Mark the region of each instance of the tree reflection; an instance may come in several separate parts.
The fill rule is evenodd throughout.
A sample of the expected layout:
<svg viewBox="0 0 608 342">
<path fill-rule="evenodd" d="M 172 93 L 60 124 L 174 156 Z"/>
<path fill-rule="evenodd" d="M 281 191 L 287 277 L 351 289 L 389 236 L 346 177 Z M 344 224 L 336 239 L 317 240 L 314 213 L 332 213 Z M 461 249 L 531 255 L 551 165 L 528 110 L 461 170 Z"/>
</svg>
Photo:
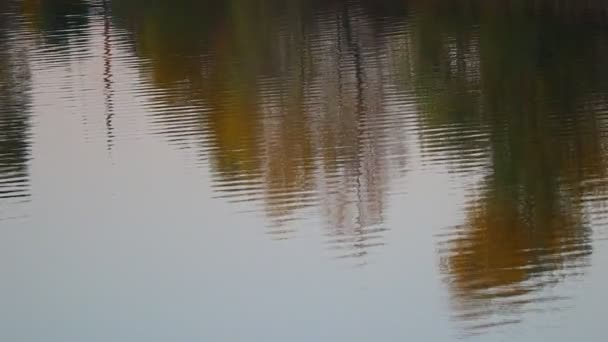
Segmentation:
<svg viewBox="0 0 608 342">
<path fill-rule="evenodd" d="M 340 249 L 340 256 L 364 256 L 372 246 L 383 244 L 385 203 L 389 185 L 403 167 L 407 139 L 416 134 L 424 162 L 442 164 L 459 175 L 483 178 L 471 191 L 464 224 L 449 229 L 439 255 L 458 318 L 477 327 L 515 322 L 537 301 L 554 302 L 541 290 L 584 271 L 591 253 L 589 221 L 595 198 L 606 193 L 605 118 L 608 89 L 608 66 L 603 61 L 608 53 L 608 32 L 602 14 L 606 6 L 598 1 L 484 1 L 464 0 L 434 1 L 292 1 L 266 0 L 196 1 L 126 0 L 111 2 L 114 25 L 129 32 L 134 52 L 147 63 L 141 70 L 154 87 L 154 128 L 180 147 L 194 147 L 210 162 L 218 195 L 234 201 L 261 204 L 273 226 L 271 233 L 278 239 L 289 238 L 291 222 L 315 209 L 323 211 L 330 248 Z M 416 101 L 416 128 L 402 124 L 410 113 L 394 103 Z M 71 1 L 40 10 L 52 14 Z M 75 7 L 84 19 L 86 10 Z M 30 7 L 42 2 L 24 1 Z"/>
<path fill-rule="evenodd" d="M 205 150 L 209 151 L 217 181 L 216 186 L 222 195 L 236 201 L 257 201 L 265 206 L 267 215 L 274 223 L 272 233 L 279 239 L 289 237 L 291 220 L 313 208 L 320 208 L 325 212 L 331 246 L 345 256 L 362 256 L 368 248 L 381 243 L 385 191 L 389 177 L 386 165 L 392 155 L 401 158 L 405 148 L 399 148 L 402 130 L 383 127 L 386 110 L 383 106 L 383 62 L 378 58 L 380 46 L 375 43 L 376 24 L 361 8 L 345 5 L 341 2 L 306 3 L 299 1 L 234 1 L 215 5 L 205 2 L 184 2 L 183 6 L 168 8 L 159 3 L 138 12 L 137 19 L 128 21 L 140 54 L 152 62 L 149 78 L 166 90 L 159 101 L 176 106 L 201 106 L 198 130 L 205 139 Z M 134 18 L 133 11 L 127 2 L 114 8 L 120 18 Z M 180 17 L 180 26 L 170 23 L 175 17 Z"/>
<path fill-rule="evenodd" d="M 21 4 L 22 14 L 30 28 L 40 33 L 46 43 L 56 49 L 56 52 L 60 52 L 64 53 L 71 52 L 70 47 L 76 43 L 80 43 L 88 38 L 90 4 L 83 0 L 21 0 Z"/>
<path fill-rule="evenodd" d="M 25 47 L 13 36 L 18 28 L 16 21 L 8 19 L 15 3 L 3 2 L 0 6 L 0 199 L 3 209 L 0 213 L 0 221 L 18 214 L 14 210 L 9 204 L 20 201 L 29 196 L 29 183 L 27 165 L 29 157 L 29 117 L 27 111 L 29 104 L 29 85 L 30 73 L 27 63 L 22 62 L 25 60 Z M 6 208 L 13 209 L 4 212 Z"/>
<path fill-rule="evenodd" d="M 475 199 L 470 203 L 465 224 L 452 230 L 442 251 L 442 265 L 455 300 L 458 317 L 481 329 L 519 320 L 516 312 L 529 309 L 525 304 L 544 299 L 527 295 L 565 277 L 578 274 L 587 263 L 591 250 L 587 213 L 589 204 L 584 198 L 606 192 L 603 182 L 588 182 L 605 178 L 605 123 L 601 114 L 606 108 L 608 69 L 603 62 L 606 55 L 608 33 L 597 18 L 581 15 L 584 9 L 572 2 L 567 10 L 551 7 L 551 2 L 498 2 L 448 1 L 447 9 L 445 3 L 416 3 L 419 13 L 410 40 L 408 62 L 411 68 L 401 73 L 420 94 L 422 120 L 426 128 L 422 130 L 423 139 L 432 151 L 446 151 L 452 161 L 469 171 L 487 161 L 486 176 Z M 440 132 L 425 137 L 426 132 Z"/>
</svg>

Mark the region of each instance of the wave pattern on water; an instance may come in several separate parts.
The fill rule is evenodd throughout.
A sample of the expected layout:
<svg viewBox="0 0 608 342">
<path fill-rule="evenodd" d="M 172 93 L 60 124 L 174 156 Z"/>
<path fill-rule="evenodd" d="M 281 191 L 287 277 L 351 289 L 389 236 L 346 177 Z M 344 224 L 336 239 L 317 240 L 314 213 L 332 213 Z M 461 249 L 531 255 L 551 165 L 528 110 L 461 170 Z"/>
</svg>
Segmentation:
<svg viewBox="0 0 608 342">
<path fill-rule="evenodd" d="M 607 8 L 595 2 L 532 1 L 515 5 L 501 2 L 461 1 L 290 1 L 261 0 L 220 2 L 176 0 L 180 5 L 166 7 L 161 0 L 143 4 L 138 0 L 108 1 L 15 1 L 0 4 L 0 222 L 26 214 L 34 197 L 30 168 L 37 139 L 32 130 L 44 133 L 47 122 L 79 118 L 71 134 L 82 149 L 103 150 L 92 161 L 108 157 L 112 166 L 104 170 L 111 174 L 138 157 L 130 148 L 144 140 L 171 146 L 189 171 L 210 174 L 212 194 L 188 194 L 179 200 L 203 199 L 230 203 L 236 214 L 263 220 L 267 237 L 287 243 L 319 227 L 326 252 L 333 258 L 364 264 L 390 242 L 389 216 L 400 209 L 404 196 L 421 197 L 432 177 L 447 174 L 453 191 L 464 194 L 459 218 L 439 231 L 432 231 L 441 275 L 450 298 L 451 315 L 467 336 L 507 329 L 535 314 L 549 314 L 569 308 L 576 293 L 569 286 L 584 278 L 592 263 L 592 254 L 608 236 L 608 158 L 608 64 L 608 26 L 600 14 Z M 431 212 L 437 203 L 424 203 Z"/>
<path fill-rule="evenodd" d="M 0 6 L 0 222 L 13 219 L 22 218 L 28 215 L 24 210 L 30 197 L 28 167 L 30 156 L 30 117 L 29 113 L 30 93 L 30 71 L 28 65 L 22 62 L 27 59 L 27 42 L 32 38 L 22 30 L 22 22 L 10 20 L 12 3 L 5 3 Z"/>
</svg>

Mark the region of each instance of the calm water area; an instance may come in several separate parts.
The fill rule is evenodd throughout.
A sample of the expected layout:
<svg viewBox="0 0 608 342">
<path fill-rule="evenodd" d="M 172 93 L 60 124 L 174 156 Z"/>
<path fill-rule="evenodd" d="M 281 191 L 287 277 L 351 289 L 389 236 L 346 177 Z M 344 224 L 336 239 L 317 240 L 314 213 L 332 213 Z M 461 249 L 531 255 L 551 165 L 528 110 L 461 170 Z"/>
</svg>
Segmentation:
<svg viewBox="0 0 608 342">
<path fill-rule="evenodd" d="M 0 0 L 0 342 L 323 341 L 606 341 L 608 336 L 608 2 L 595 0 L 376 0 Z"/>
</svg>

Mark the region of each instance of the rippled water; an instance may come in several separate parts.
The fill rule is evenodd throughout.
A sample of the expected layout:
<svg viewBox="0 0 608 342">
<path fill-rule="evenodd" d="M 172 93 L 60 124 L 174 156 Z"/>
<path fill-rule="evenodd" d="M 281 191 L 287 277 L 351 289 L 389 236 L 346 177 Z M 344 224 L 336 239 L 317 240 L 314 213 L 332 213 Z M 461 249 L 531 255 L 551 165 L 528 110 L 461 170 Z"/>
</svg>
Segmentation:
<svg viewBox="0 0 608 342">
<path fill-rule="evenodd" d="M 9 0 L 0 2 L 0 318 L 1 341 L 341 341 L 459 340 L 508 341 L 602 341 L 607 332 L 604 288 L 608 285 L 608 5 L 601 1 L 476 1 L 472 0 L 414 1 L 154 0 Z"/>
</svg>

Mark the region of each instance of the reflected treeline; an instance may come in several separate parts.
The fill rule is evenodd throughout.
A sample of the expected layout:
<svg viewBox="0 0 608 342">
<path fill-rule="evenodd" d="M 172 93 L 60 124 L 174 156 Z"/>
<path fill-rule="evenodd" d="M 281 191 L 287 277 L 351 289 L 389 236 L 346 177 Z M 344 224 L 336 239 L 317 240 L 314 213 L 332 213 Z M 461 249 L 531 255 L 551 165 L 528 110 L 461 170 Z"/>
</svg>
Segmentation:
<svg viewBox="0 0 608 342">
<path fill-rule="evenodd" d="M 116 24 L 133 32 L 137 52 L 150 61 L 149 78 L 164 91 L 156 100 L 166 104 L 169 111 L 160 111 L 156 119 L 165 125 L 164 133 L 180 136 L 190 126 L 195 126 L 205 140 L 204 148 L 210 154 L 220 196 L 230 197 L 234 201 L 260 201 L 274 223 L 272 233 L 281 239 L 289 236 L 291 220 L 306 213 L 307 208 L 319 208 L 325 212 L 331 247 L 341 249 L 340 256 L 363 256 L 369 247 L 382 243 L 384 200 L 389 177 L 388 163 L 403 163 L 405 131 L 391 126 L 390 108 L 385 108 L 384 93 L 386 61 L 381 57 L 383 48 L 377 40 L 377 25 L 363 7 L 337 2 L 269 1 L 181 2 L 179 7 L 158 1 L 141 8 L 136 1 L 115 3 Z M 176 112 L 179 107 L 201 108 L 194 116 Z"/>
<path fill-rule="evenodd" d="M 608 56 L 608 28 L 604 19 L 606 4 L 597 2 L 553 1 L 511 1 L 507 2 L 461 1 L 421 1 L 412 5 L 416 10 L 396 63 L 402 83 L 419 94 L 422 148 L 429 160 L 448 164 L 456 171 L 484 170 L 485 180 L 474 190 L 465 225 L 450 230 L 441 251 L 442 267 L 454 298 L 458 317 L 483 331 L 492 325 L 517 322 L 522 311 L 534 309 L 529 303 L 544 301 L 544 309 L 555 299 L 530 294 L 569 276 L 580 274 L 589 261 L 591 246 L 588 214 L 596 204 L 588 198 L 605 198 L 606 188 L 606 112 L 608 108 L 608 65 L 603 62 Z"/>
<path fill-rule="evenodd" d="M 454 1 L 413 1 L 402 7 L 391 2 L 319 3 L 256 1 L 228 1 L 218 5 L 200 1 L 169 9 L 163 1 L 136 13 L 123 2 L 117 10 L 120 23 L 132 30 L 137 51 L 151 62 L 150 78 L 163 89 L 163 100 L 172 113 L 159 113 L 159 122 L 170 124 L 170 131 L 195 123 L 213 160 L 219 191 L 238 201 L 256 199 L 264 203 L 268 215 L 280 223 L 276 231 L 284 238 L 290 220 L 306 212 L 299 209 L 314 205 L 326 211 L 332 246 L 349 249 L 347 255 L 363 255 L 369 246 L 382 243 L 384 204 L 391 171 L 402 168 L 388 166 L 395 156 L 403 160 L 407 135 L 417 134 L 425 159 L 465 174 L 485 173 L 484 181 L 472 190 L 465 225 L 451 229 L 441 250 L 442 265 L 454 299 L 457 317 L 478 327 L 517 321 L 532 301 L 552 301 L 534 294 L 568 276 L 580 273 L 591 252 L 587 212 L 593 204 L 585 199 L 605 193 L 603 182 L 592 182 L 606 177 L 604 125 L 608 70 L 602 61 L 607 55 L 603 5 L 597 2 L 512 1 L 508 2 Z M 396 96 L 404 101 L 409 95 L 417 101 L 419 129 L 404 129 L 409 113 L 390 101 Z M 205 108 L 193 117 L 174 112 L 175 106 Z M 170 22 L 179 16 L 181 25 Z"/>
<path fill-rule="evenodd" d="M 52 51 L 56 51 L 60 56 L 66 57 L 60 54 L 69 54 L 78 55 L 71 50 L 73 46 L 80 45 L 87 40 L 90 28 L 89 15 L 92 6 L 100 6 L 102 0 L 21 0 L 21 13 L 24 18 L 24 22 L 33 30 L 40 33 L 45 42 Z"/>
<path fill-rule="evenodd" d="M 18 28 L 18 23 L 10 17 L 17 4 L 11 1 L 7 1 L 0 4 L 0 205 L 0 221 L 11 218 L 17 214 L 12 209 L 11 203 L 19 202 L 28 197 L 29 176 L 27 163 L 29 158 L 29 121 L 28 108 L 30 101 L 29 96 L 30 72 L 26 63 L 22 63 L 26 58 L 25 48 L 21 43 L 15 32 Z"/>
<path fill-rule="evenodd" d="M 340 256 L 361 256 L 383 241 L 384 220 L 389 184 L 405 170 L 405 156 L 418 147 L 425 163 L 444 166 L 459 175 L 483 178 L 469 190 L 465 223 L 445 232 L 440 248 L 441 267 L 452 296 L 456 317 L 481 332 L 491 326 L 518 321 L 529 310 L 561 307 L 558 300 L 543 291 L 565 279 L 583 273 L 591 255 L 590 215 L 606 197 L 606 115 L 608 108 L 608 34 L 606 1 L 542 0 L 481 1 L 467 0 L 354 1 L 254 0 L 201 1 L 124 0 L 111 2 L 112 24 L 127 35 L 133 51 L 143 61 L 141 71 L 156 91 L 149 91 L 155 129 L 181 147 L 195 147 L 204 162 L 210 161 L 218 196 L 261 204 L 274 224 L 271 232 L 279 239 L 290 237 L 290 223 L 313 210 L 323 211 L 330 247 L 340 249 Z M 45 32 L 71 31 L 87 25 L 70 20 L 87 20 L 88 6 L 99 6 L 99 2 L 23 0 L 26 9 Z"/>
</svg>

